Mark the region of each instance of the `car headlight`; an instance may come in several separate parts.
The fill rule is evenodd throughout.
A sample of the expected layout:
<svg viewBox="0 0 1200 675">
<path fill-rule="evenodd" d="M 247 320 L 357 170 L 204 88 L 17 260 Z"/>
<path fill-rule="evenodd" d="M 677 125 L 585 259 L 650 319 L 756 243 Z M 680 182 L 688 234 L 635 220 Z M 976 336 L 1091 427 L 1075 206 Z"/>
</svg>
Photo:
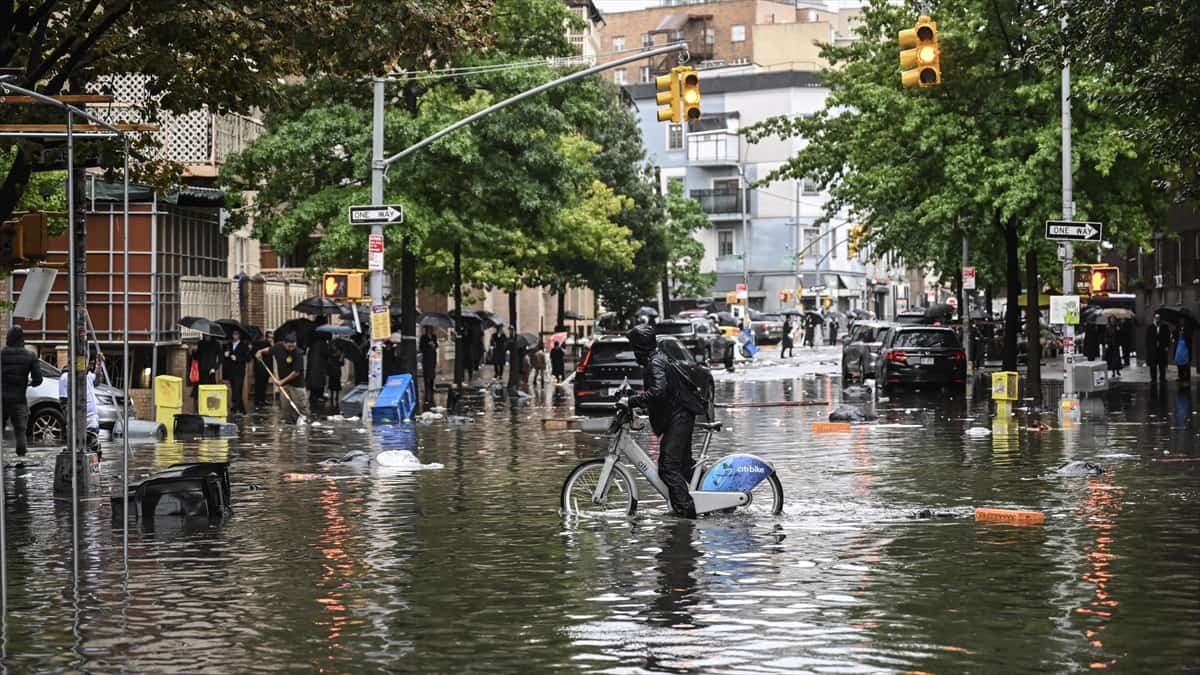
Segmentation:
<svg viewBox="0 0 1200 675">
<path fill-rule="evenodd" d="M 111 396 L 98 394 L 96 396 L 98 404 L 109 406 L 115 406 L 115 401 Z"/>
</svg>

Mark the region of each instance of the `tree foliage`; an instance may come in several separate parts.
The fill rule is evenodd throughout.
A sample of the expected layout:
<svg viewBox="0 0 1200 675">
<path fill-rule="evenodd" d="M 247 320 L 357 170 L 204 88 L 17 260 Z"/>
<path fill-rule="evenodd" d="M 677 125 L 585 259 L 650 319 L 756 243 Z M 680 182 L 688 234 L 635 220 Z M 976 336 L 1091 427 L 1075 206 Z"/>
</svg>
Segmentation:
<svg viewBox="0 0 1200 675">
<path fill-rule="evenodd" d="M 669 181 L 666 201 L 667 221 L 667 245 L 669 250 L 668 275 L 672 285 L 672 294 L 677 297 L 692 298 L 702 298 L 708 296 L 716 280 L 715 272 L 702 272 L 700 268 L 705 251 L 702 243 L 693 236 L 699 231 L 711 227 L 711 221 L 699 202 L 686 196 L 682 181 Z"/>
<path fill-rule="evenodd" d="M 933 18 L 938 22 L 943 84 L 929 89 L 905 90 L 899 85 L 897 31 L 915 23 L 917 9 L 874 0 L 863 11 L 858 41 L 845 46 L 827 45 L 822 49 L 832 68 L 824 74 L 830 91 L 824 110 L 808 117 L 771 119 L 747 131 L 752 142 L 773 135 L 807 138 L 806 146 L 763 182 L 814 175 L 831 194 L 826 217 L 843 213 L 866 227 L 866 238 L 877 254 L 896 253 L 912 267 L 931 264 L 946 277 L 953 277 L 961 236 L 968 236 L 983 284 L 1006 286 L 1009 308 L 1015 308 L 1021 286 L 1020 257 L 1026 246 L 1034 246 L 1049 259 L 1052 249 L 1042 238 L 1041 221 L 1061 216 L 1059 67 L 1025 58 L 1031 48 L 1047 37 L 1036 30 L 1039 8 L 1030 2 L 997 3 L 986 0 L 948 0 L 939 4 Z M 1144 242 L 1154 220 L 1164 212 L 1164 200 L 1153 184 L 1163 173 L 1125 129 L 1131 121 L 1086 95 L 1115 87 L 1098 72 L 1076 71 L 1073 93 L 1085 103 L 1074 106 L 1073 131 L 1076 217 L 1106 222 L 1106 237 L 1118 243 Z M 1006 367 L 1015 367 L 1017 316 L 1011 311 L 1006 336 Z"/>
<path fill-rule="evenodd" d="M 448 52 L 481 44 L 482 26 L 491 16 L 492 0 L 375 0 L 371 2 L 337 3 L 256 0 L 178 0 L 174 2 L 136 2 L 132 0 L 13 0 L 0 3 L 0 65 L 21 71 L 14 83 L 50 95 L 79 91 L 109 75 L 144 74 L 149 98 L 138 103 L 143 118 L 153 123 L 160 111 L 185 112 L 202 108 L 243 112 L 277 103 L 282 81 L 288 78 L 335 74 L 355 77 L 392 68 L 427 68 Z M 0 188 L 0 216 L 10 213 L 27 186 L 32 173 L 46 168 L 38 163 L 40 144 L 5 139 L 0 144 L 19 147 Z M 44 106 L 0 106 L 0 120 L 7 122 L 61 121 L 62 114 Z"/>
</svg>

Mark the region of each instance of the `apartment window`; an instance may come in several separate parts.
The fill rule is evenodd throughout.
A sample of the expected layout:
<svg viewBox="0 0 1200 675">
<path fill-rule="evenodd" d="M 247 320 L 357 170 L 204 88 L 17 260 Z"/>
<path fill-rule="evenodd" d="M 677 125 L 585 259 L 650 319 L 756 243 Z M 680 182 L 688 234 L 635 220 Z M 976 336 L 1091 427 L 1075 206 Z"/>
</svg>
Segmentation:
<svg viewBox="0 0 1200 675">
<path fill-rule="evenodd" d="M 801 180 L 801 193 L 808 196 L 820 194 L 820 188 L 818 183 L 813 177 L 806 177 Z"/>
<path fill-rule="evenodd" d="M 714 190 L 720 190 L 735 191 L 739 188 L 740 178 L 732 178 L 730 179 L 723 179 L 713 180 L 712 184 Z"/>
<path fill-rule="evenodd" d="M 714 45 L 716 38 L 716 32 L 715 28 L 706 28 L 704 32 L 704 43 L 707 45 Z"/>
<path fill-rule="evenodd" d="M 726 257 L 734 255 L 734 234 L 732 230 L 718 230 L 718 257 Z"/>
<path fill-rule="evenodd" d="M 626 84 L 626 69 L 622 68 L 614 70 L 614 80 L 616 84 L 622 85 Z"/>
<path fill-rule="evenodd" d="M 651 70 L 650 66 L 642 66 L 639 70 L 639 83 L 647 83 L 651 82 Z"/>
<path fill-rule="evenodd" d="M 614 36 L 612 39 L 612 49 L 615 51 L 623 51 L 625 48 L 625 36 Z"/>
<path fill-rule="evenodd" d="M 814 260 L 819 258 L 819 245 L 815 243 L 820 239 L 820 230 L 817 228 L 806 228 L 803 232 L 803 241 L 801 246 L 802 250 L 806 249 L 806 255 L 813 256 Z"/>
<path fill-rule="evenodd" d="M 682 124 L 672 124 L 668 126 L 667 143 L 667 151 L 682 150 L 684 146 L 683 137 L 683 128 Z"/>
<path fill-rule="evenodd" d="M 731 31 L 731 42 L 744 42 L 746 38 L 746 31 L 744 25 L 737 24 L 732 26 Z"/>
<path fill-rule="evenodd" d="M 684 37 L 682 31 L 677 30 L 670 33 L 670 42 L 678 42 L 683 41 Z"/>
<path fill-rule="evenodd" d="M 653 45 L 653 35 L 649 33 L 643 33 L 641 37 L 643 47 L 649 47 Z"/>
</svg>

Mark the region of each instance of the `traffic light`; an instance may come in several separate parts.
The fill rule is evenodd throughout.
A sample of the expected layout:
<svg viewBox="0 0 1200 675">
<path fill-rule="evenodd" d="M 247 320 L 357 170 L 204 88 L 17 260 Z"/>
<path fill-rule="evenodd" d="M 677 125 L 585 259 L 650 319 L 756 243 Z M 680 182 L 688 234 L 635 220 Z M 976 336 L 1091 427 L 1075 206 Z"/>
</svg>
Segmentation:
<svg viewBox="0 0 1200 675">
<path fill-rule="evenodd" d="M 848 244 L 849 256 L 852 259 L 857 258 L 860 252 L 861 244 L 865 231 L 865 227 L 861 225 L 854 225 L 849 228 Z"/>
<path fill-rule="evenodd" d="M 657 77 L 655 81 L 657 90 L 656 101 L 659 106 L 666 106 L 658 108 L 657 117 L 659 122 L 671 122 L 677 124 L 681 122 L 680 99 L 680 83 L 677 71 L 673 70 L 667 74 Z"/>
<path fill-rule="evenodd" d="M 792 293 L 792 289 L 784 289 L 780 291 L 779 296 L 780 302 L 785 304 L 791 302 Z"/>
<path fill-rule="evenodd" d="M 7 265 L 23 264 L 43 260 L 47 257 L 48 233 L 48 219 L 46 213 L 30 212 L 21 215 L 0 225 L 0 264 Z"/>
<path fill-rule="evenodd" d="M 1096 265 L 1091 267 L 1090 282 L 1090 290 L 1092 295 L 1119 293 L 1120 289 L 1119 269 L 1113 266 Z"/>
<path fill-rule="evenodd" d="M 700 86 L 698 73 L 692 67 L 679 67 L 674 70 L 678 72 L 679 91 L 682 104 L 682 118 L 689 122 L 694 122 L 699 120 L 701 116 L 700 104 L 701 100 Z"/>
<path fill-rule="evenodd" d="M 940 70 L 940 51 L 937 39 L 937 25 L 927 15 L 921 15 L 915 27 L 899 31 L 899 44 L 902 50 L 899 55 L 902 86 L 907 87 L 917 86 L 930 87 L 941 83 Z"/>
<path fill-rule="evenodd" d="M 355 300 L 363 298 L 363 274 L 356 272 L 328 272 L 323 275 L 323 293 L 325 298 L 347 300 Z"/>
</svg>

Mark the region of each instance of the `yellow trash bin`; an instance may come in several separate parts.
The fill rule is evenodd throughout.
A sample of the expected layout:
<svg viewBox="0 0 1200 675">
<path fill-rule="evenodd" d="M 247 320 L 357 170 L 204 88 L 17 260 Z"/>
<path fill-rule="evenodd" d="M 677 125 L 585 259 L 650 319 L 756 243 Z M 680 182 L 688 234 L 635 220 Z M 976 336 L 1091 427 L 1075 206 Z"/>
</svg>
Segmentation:
<svg viewBox="0 0 1200 675">
<path fill-rule="evenodd" d="M 215 418 L 225 422 L 228 414 L 229 388 L 223 384 L 218 385 L 198 385 L 198 413 L 203 416 Z"/>
<path fill-rule="evenodd" d="M 166 426 L 169 432 L 173 430 L 175 415 L 182 412 L 183 396 L 183 380 L 179 377 L 168 375 L 160 375 L 155 377 L 154 395 L 155 417 L 156 421 Z"/>
<path fill-rule="evenodd" d="M 998 401 L 1014 401 L 1018 400 L 1018 373 L 1009 371 L 1000 371 L 992 374 L 992 399 Z"/>
</svg>

